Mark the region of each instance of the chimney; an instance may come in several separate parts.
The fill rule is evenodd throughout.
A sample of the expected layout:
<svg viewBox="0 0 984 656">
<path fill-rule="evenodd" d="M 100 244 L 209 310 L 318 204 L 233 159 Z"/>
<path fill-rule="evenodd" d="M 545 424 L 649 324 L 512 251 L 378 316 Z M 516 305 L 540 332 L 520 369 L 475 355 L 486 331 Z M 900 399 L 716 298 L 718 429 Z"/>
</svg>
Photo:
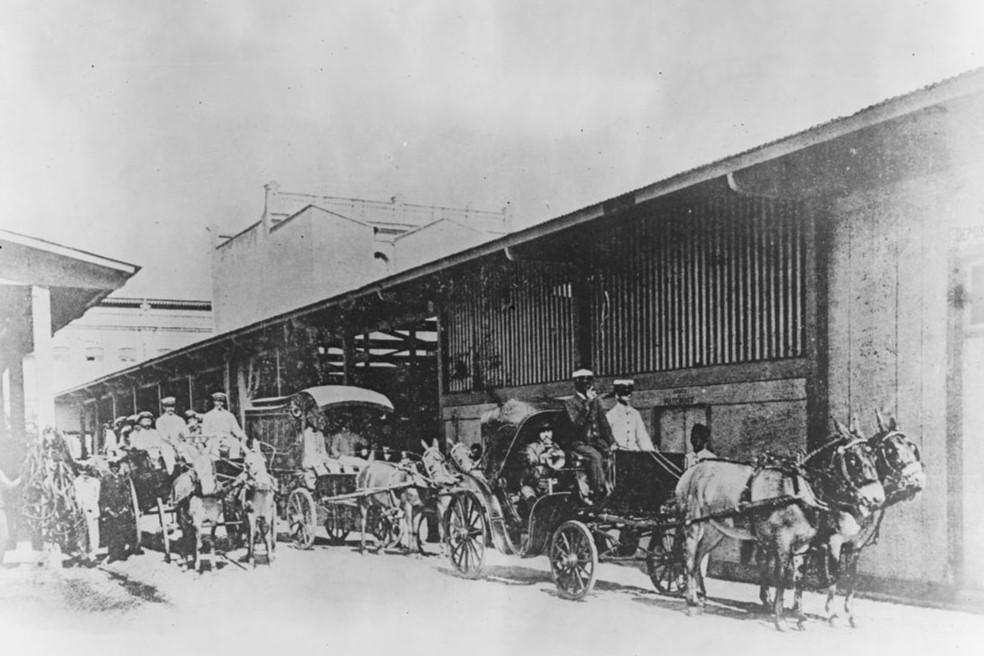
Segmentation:
<svg viewBox="0 0 984 656">
<path fill-rule="evenodd" d="M 277 181 L 271 181 L 264 185 L 265 195 L 264 209 L 262 219 L 264 234 L 268 234 L 273 226 L 273 216 L 276 206 L 277 195 L 279 194 L 280 186 Z"/>
</svg>

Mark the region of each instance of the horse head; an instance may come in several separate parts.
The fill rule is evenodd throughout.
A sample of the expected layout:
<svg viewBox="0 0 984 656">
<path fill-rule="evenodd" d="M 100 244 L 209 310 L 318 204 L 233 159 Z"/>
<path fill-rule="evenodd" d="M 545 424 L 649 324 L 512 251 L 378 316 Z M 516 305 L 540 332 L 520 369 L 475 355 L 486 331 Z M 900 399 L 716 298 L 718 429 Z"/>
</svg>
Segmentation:
<svg viewBox="0 0 984 656">
<path fill-rule="evenodd" d="M 886 495 L 886 506 L 912 498 L 922 490 L 926 483 L 926 476 L 917 445 L 898 429 L 894 418 L 885 419 L 880 412 L 876 411 L 878 431 L 866 441 L 874 454 L 874 460 L 879 478 L 884 486 Z"/>
<path fill-rule="evenodd" d="M 267 470 L 265 461 L 263 455 L 257 451 L 251 450 L 247 450 L 243 463 L 245 475 L 249 486 L 255 490 L 264 491 L 274 490 L 276 487 L 276 482 Z"/>
<path fill-rule="evenodd" d="M 806 457 L 806 464 L 819 473 L 824 483 L 821 488 L 826 496 L 837 505 L 850 512 L 864 517 L 885 504 L 886 497 L 884 488 L 879 478 L 872 452 L 866 440 L 860 438 L 842 424 L 835 421 L 839 435 Z"/>
<path fill-rule="evenodd" d="M 420 440 L 424 450 L 421 457 L 427 476 L 437 485 L 440 486 L 455 485 L 458 481 L 458 477 L 451 471 L 446 460 L 439 447 L 438 439 L 436 437 L 430 446 L 424 440 Z"/>
</svg>

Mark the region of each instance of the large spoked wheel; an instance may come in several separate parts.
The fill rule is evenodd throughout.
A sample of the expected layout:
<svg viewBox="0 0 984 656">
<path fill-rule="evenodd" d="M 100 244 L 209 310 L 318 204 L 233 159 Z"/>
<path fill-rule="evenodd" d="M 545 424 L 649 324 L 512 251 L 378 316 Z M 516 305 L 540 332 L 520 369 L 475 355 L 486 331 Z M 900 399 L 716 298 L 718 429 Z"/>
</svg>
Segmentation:
<svg viewBox="0 0 984 656">
<path fill-rule="evenodd" d="M 465 578 L 473 579 L 479 576 L 483 567 L 488 535 L 485 522 L 483 507 L 476 496 L 469 491 L 454 495 L 444 516 L 445 539 L 447 554 L 456 571 Z"/>
<path fill-rule="evenodd" d="M 299 549 L 309 549 L 313 545 L 317 526 L 316 508 L 311 494 L 306 488 L 296 488 L 289 494 L 287 513 L 290 530 L 290 535 L 295 547 Z"/>
<path fill-rule="evenodd" d="M 350 532 L 348 518 L 343 508 L 336 506 L 328 506 L 326 515 L 325 526 L 329 541 L 333 545 L 342 545 Z"/>
<path fill-rule="evenodd" d="M 656 588 L 661 594 L 672 596 L 681 596 L 685 590 L 685 576 L 682 546 L 679 529 L 674 528 L 656 529 L 650 539 L 646 562 L 648 575 Z"/>
<path fill-rule="evenodd" d="M 167 513 L 162 500 L 159 496 L 156 500 L 157 510 L 160 525 L 163 548 L 165 556 L 165 563 L 171 563 L 171 551 L 170 544 L 172 528 L 167 520 Z"/>
<path fill-rule="evenodd" d="M 133 546 L 135 554 L 142 554 L 142 537 L 139 525 L 139 520 L 141 513 L 135 486 L 131 477 L 127 476 L 130 485 L 132 507 L 133 519 Z"/>
<path fill-rule="evenodd" d="M 567 599 L 576 600 L 583 599 L 591 590 L 595 582 L 598 563 L 598 554 L 593 535 L 585 524 L 574 520 L 563 523 L 554 533 L 550 547 L 550 556 L 552 575 L 560 596 Z"/>
<path fill-rule="evenodd" d="M 404 526 L 402 511 L 386 510 L 374 505 L 368 509 L 367 522 L 367 528 L 369 532 L 376 540 L 377 549 L 384 550 L 392 548 L 400 544 L 403 538 Z"/>
</svg>

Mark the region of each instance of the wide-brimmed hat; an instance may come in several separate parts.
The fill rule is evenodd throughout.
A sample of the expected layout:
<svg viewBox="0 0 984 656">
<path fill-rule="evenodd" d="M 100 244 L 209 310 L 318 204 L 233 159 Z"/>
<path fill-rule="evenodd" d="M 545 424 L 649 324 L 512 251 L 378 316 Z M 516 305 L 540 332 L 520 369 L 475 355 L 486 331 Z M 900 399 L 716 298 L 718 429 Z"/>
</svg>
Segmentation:
<svg viewBox="0 0 984 656">
<path fill-rule="evenodd" d="M 188 419 L 193 418 L 197 419 L 199 418 L 199 414 L 194 410 L 192 409 L 188 409 L 184 414 L 185 418 Z"/>
</svg>

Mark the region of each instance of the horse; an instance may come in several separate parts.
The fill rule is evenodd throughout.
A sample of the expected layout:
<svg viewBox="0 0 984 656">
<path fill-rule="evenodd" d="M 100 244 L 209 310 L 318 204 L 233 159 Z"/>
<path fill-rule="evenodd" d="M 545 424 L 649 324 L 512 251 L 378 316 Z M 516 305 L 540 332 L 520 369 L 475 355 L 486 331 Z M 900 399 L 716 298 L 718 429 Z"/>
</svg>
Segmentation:
<svg viewBox="0 0 984 656">
<path fill-rule="evenodd" d="M 853 613 L 853 604 L 859 561 L 863 549 L 875 543 L 885 512 L 887 508 L 912 498 L 924 488 L 926 479 L 918 447 L 899 430 L 894 417 L 886 419 L 876 410 L 878 432 L 865 440 L 872 452 L 878 478 L 885 490 L 886 501 L 876 512 L 860 521 L 857 533 L 843 544 L 843 560 L 839 567 L 839 577 L 835 577 L 829 582 L 825 610 L 828 622 L 834 625 L 838 616 L 832 609 L 839 583 L 845 588 L 844 610 L 851 627 L 857 627 L 857 621 Z M 860 433 L 853 421 L 849 432 L 860 438 Z M 841 431 L 849 431 L 840 426 Z"/>
<path fill-rule="evenodd" d="M 206 456 L 198 454 L 191 466 L 176 477 L 172 486 L 172 498 L 182 532 L 182 540 L 185 544 L 186 551 L 185 555 L 186 563 L 190 559 L 189 568 L 197 572 L 201 564 L 201 554 L 203 550 L 203 530 L 206 524 L 210 524 L 209 552 L 214 551 L 216 529 L 223 519 L 223 511 L 224 491 L 215 479 L 212 463 Z"/>
<path fill-rule="evenodd" d="M 775 627 L 781 631 L 786 629 L 783 601 L 785 589 L 790 581 L 794 591 L 794 611 L 801 629 L 806 618 L 802 610 L 802 592 L 801 575 L 794 563 L 796 555 L 806 551 L 816 540 L 822 513 L 829 509 L 805 471 L 790 461 L 764 457 L 755 465 L 718 459 L 706 459 L 684 472 L 675 489 L 676 501 L 685 514 L 684 534 L 686 546 L 685 563 L 687 604 L 692 608 L 702 605 L 706 592 L 704 581 L 710 553 L 727 537 L 740 541 L 754 541 L 758 549 L 758 562 L 760 569 L 760 599 L 768 606 L 768 580 L 772 579 L 777 591 L 771 605 Z M 884 490 L 876 480 L 869 480 L 864 474 L 871 459 L 859 445 L 845 445 L 832 450 L 829 464 L 820 471 L 820 492 L 827 498 L 850 496 L 860 513 L 868 513 L 884 501 Z"/>
<path fill-rule="evenodd" d="M 244 475 L 243 503 L 248 525 L 248 548 L 246 560 L 256 566 L 254 547 L 259 536 L 265 547 L 268 564 L 272 564 L 275 556 L 276 534 L 275 524 L 276 514 L 276 503 L 275 498 L 277 487 L 276 480 L 268 473 L 262 454 L 249 450 L 246 454 L 244 461 Z"/>
<path fill-rule="evenodd" d="M 440 494 L 459 480 L 450 470 L 438 446 L 438 440 L 434 439 L 431 445 L 421 442 L 424 449 L 421 459 L 423 472 L 411 463 L 396 464 L 383 461 L 376 461 L 374 454 L 370 455 L 368 465 L 357 475 L 356 490 L 360 492 L 378 489 L 383 491 L 361 495 L 358 502 L 361 520 L 360 552 L 364 553 L 369 511 L 373 508 L 385 516 L 398 517 L 401 524 L 400 539 L 405 554 L 413 551 L 412 538 L 415 515 L 422 509 L 425 502 L 423 493 L 433 492 L 437 499 L 437 507 L 442 516 L 450 500 L 448 493 Z M 423 554 L 422 544 L 417 540 L 417 550 Z"/>
</svg>

